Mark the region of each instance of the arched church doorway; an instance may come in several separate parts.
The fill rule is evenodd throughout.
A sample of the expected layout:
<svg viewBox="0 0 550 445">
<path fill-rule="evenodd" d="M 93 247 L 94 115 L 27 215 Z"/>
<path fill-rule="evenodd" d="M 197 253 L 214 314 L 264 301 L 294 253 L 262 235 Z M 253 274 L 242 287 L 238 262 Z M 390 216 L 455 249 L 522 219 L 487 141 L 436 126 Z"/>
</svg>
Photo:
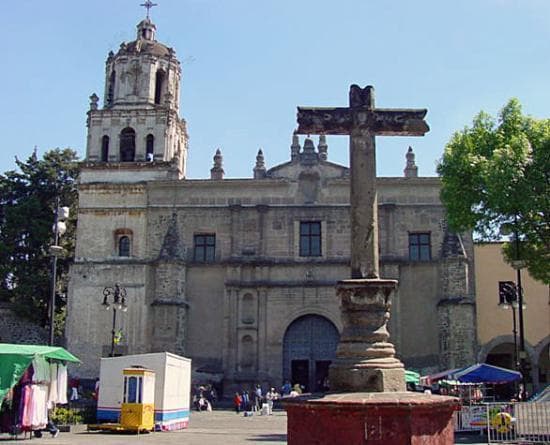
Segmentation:
<svg viewBox="0 0 550 445">
<path fill-rule="evenodd" d="M 339 339 L 339 334 L 337 329 L 331 321 L 324 317 L 316 315 L 305 315 L 292 322 L 285 332 L 283 343 L 283 379 L 290 381 L 293 385 L 297 383 L 305 387 L 306 392 L 317 392 L 326 390 L 326 382 L 330 363 L 334 360 Z"/>
</svg>

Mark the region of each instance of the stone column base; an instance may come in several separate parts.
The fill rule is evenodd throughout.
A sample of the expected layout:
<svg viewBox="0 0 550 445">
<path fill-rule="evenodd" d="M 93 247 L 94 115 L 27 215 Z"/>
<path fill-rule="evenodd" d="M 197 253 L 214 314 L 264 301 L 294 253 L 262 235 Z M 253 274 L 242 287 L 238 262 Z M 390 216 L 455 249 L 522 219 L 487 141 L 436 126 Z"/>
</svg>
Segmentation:
<svg viewBox="0 0 550 445">
<path fill-rule="evenodd" d="M 351 367 L 343 366 L 338 363 L 331 365 L 329 372 L 329 382 L 332 390 L 346 392 L 351 392 L 359 390 L 366 392 L 406 392 L 405 373 L 403 368 L 385 369 L 367 367 L 363 368 L 355 364 Z"/>
<path fill-rule="evenodd" d="M 459 400 L 455 398 L 409 392 L 395 392 L 393 393 L 333 393 L 317 398 L 304 396 L 295 398 L 282 398 L 284 408 L 287 412 L 287 444 L 292 445 L 327 445 L 342 444 L 365 445 L 454 445 L 454 431 L 452 419 L 453 412 L 459 409 Z"/>
</svg>

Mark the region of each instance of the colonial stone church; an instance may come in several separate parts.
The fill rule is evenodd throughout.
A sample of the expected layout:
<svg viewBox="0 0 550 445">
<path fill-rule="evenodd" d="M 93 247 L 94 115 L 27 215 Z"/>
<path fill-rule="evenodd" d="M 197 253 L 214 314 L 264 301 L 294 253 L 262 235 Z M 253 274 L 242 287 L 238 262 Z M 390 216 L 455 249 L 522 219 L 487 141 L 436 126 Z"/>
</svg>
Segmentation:
<svg viewBox="0 0 550 445">
<path fill-rule="evenodd" d="M 179 114 L 181 67 L 174 51 L 156 40 L 156 27 L 148 18 L 137 24 L 137 38 L 107 55 L 103 101 L 92 94 L 87 122 L 87 148 L 80 179 L 76 253 L 70 276 L 67 330 L 68 348 L 84 361 L 75 372 L 86 378 L 98 376 L 99 359 L 111 351 L 112 310 L 102 311 L 103 289 L 117 284 L 126 289 L 127 312 L 117 311 L 116 328 L 122 335 L 114 354 L 169 351 L 192 358 L 195 374 L 220 378 L 227 391 L 257 382 L 279 385 L 285 379 L 304 384 L 308 390 L 320 390 L 335 351 L 342 325 L 334 286 L 338 280 L 349 278 L 350 248 L 349 168 L 330 162 L 327 140 L 291 137 L 289 162 L 267 168 L 261 151 L 250 162 L 251 178 L 224 179 L 222 152 L 215 153 L 209 179 L 186 180 L 186 160 L 189 147 L 185 120 Z M 405 366 L 425 372 L 474 363 L 476 349 L 472 238 L 468 235 L 458 236 L 447 231 L 438 177 L 419 177 L 411 147 L 403 157 L 404 177 L 378 178 L 381 276 L 400 280 L 390 322 L 391 337 Z"/>
</svg>

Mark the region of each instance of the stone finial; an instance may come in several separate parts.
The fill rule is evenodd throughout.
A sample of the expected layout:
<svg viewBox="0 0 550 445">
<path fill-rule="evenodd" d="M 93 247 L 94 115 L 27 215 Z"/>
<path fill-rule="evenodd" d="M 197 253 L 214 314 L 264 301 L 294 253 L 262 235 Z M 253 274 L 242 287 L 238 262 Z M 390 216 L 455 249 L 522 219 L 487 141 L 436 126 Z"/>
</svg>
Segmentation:
<svg viewBox="0 0 550 445">
<path fill-rule="evenodd" d="M 304 142 L 303 151 L 304 154 L 308 154 L 316 152 L 315 151 L 315 146 L 312 139 L 310 138 L 306 138 Z"/>
<path fill-rule="evenodd" d="M 298 134 L 294 133 L 293 134 L 291 148 L 291 160 L 295 160 L 298 158 L 300 150 L 300 146 Z"/>
<path fill-rule="evenodd" d="M 259 149 L 259 150 L 256 157 L 256 164 L 253 170 L 254 178 L 255 179 L 260 179 L 265 177 L 266 175 L 266 170 L 264 157 L 262 149 Z"/>
<path fill-rule="evenodd" d="M 213 158 L 214 162 L 214 167 L 210 170 L 211 174 L 211 179 L 214 180 L 222 180 L 224 176 L 224 172 L 222 164 L 223 164 L 223 158 L 220 149 L 217 149 L 215 154 Z"/>
<path fill-rule="evenodd" d="M 304 141 L 303 148 L 302 152 L 299 154 L 299 158 L 300 164 L 305 165 L 313 165 L 319 162 L 319 156 L 315 149 L 314 143 L 312 139 L 308 137 Z"/>
<path fill-rule="evenodd" d="M 90 101 L 90 110 L 96 110 L 98 109 L 98 105 L 99 97 L 94 93 L 89 97 Z"/>
<path fill-rule="evenodd" d="M 326 140 L 326 136 L 324 135 L 320 135 L 319 138 L 318 148 L 319 156 L 320 160 L 325 161 L 327 160 L 328 156 L 328 146 Z"/>
<path fill-rule="evenodd" d="M 415 163 L 415 155 L 411 146 L 409 146 L 406 156 L 406 166 L 404 170 L 404 176 L 407 177 L 418 177 L 418 168 Z"/>
</svg>

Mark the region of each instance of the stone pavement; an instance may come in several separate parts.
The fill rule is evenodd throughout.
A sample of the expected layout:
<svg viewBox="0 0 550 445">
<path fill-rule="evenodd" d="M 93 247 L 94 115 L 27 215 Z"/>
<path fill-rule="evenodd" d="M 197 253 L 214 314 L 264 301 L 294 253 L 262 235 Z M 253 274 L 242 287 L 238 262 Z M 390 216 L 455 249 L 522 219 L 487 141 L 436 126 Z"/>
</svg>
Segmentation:
<svg viewBox="0 0 550 445">
<path fill-rule="evenodd" d="M 258 416 L 246 417 L 227 410 L 209 412 L 192 412 L 189 429 L 181 431 L 133 435 L 94 432 L 66 433 L 60 433 L 57 438 L 51 438 L 49 434 L 44 434 L 43 438 L 38 439 L 34 438 L 30 443 L 34 445 L 85 445 L 90 444 L 101 445 L 152 444 L 219 445 L 246 445 L 250 444 L 273 445 L 281 445 L 286 444 L 286 413 L 282 411 L 275 411 L 273 416 Z M 457 437 L 456 444 L 485 444 L 478 435 Z M 5 440 L 1 436 L 0 445 L 27 442 L 29 440 Z"/>
</svg>

